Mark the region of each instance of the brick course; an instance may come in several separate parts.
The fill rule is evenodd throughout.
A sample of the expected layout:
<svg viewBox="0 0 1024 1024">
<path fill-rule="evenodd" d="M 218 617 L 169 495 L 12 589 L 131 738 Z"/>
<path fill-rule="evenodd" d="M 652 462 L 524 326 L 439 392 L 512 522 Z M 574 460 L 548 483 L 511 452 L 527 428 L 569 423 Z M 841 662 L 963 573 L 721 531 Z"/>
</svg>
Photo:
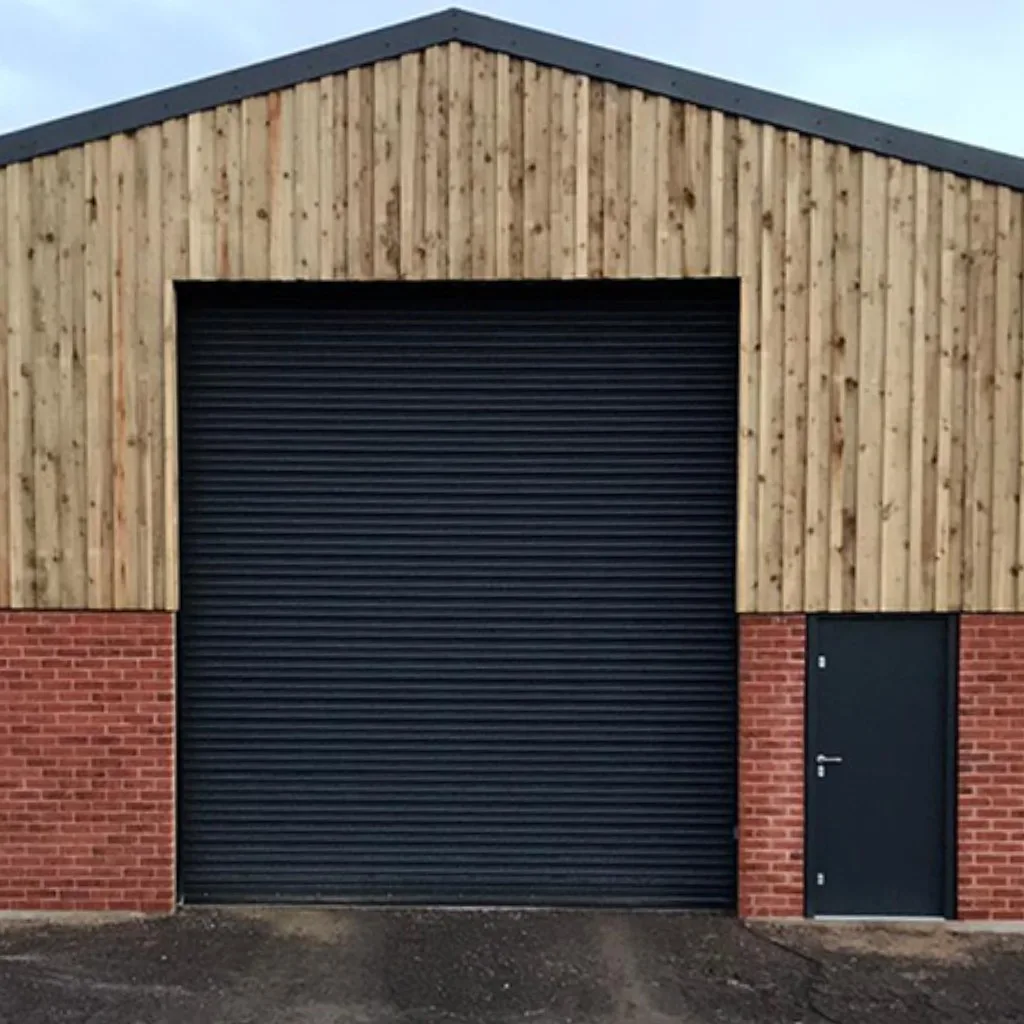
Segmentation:
<svg viewBox="0 0 1024 1024">
<path fill-rule="evenodd" d="M 958 915 L 965 919 L 1024 919 L 1024 614 L 963 615 L 960 625 L 959 691 L 958 870 Z"/>
<path fill-rule="evenodd" d="M 798 917 L 804 914 L 804 756 L 806 620 L 802 615 L 747 615 L 740 618 L 739 783 L 739 915 L 746 917 Z"/>
<path fill-rule="evenodd" d="M 128 910 L 157 912 L 170 910 L 174 903 L 174 628 L 171 614 L 103 612 L 0 612 L 0 910 Z"/>
</svg>

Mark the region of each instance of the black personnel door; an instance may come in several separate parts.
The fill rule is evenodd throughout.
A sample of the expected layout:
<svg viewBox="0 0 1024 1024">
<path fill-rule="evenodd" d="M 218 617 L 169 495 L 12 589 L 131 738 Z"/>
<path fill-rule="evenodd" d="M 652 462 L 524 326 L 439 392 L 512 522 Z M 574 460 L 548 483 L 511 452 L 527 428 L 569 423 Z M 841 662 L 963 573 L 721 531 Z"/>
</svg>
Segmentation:
<svg viewBox="0 0 1024 1024">
<path fill-rule="evenodd" d="M 945 616 L 825 616 L 812 619 L 809 634 L 807 775 L 808 810 L 807 910 L 815 916 L 939 917 L 952 915 L 952 765 L 951 714 L 954 686 L 950 660 L 955 624 Z"/>
</svg>

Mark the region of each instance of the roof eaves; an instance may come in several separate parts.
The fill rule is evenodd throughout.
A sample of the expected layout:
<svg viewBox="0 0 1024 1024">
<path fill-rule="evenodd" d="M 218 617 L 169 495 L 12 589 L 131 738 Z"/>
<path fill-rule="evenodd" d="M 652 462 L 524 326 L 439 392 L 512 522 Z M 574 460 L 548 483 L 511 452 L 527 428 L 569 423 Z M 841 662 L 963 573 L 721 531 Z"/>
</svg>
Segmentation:
<svg viewBox="0 0 1024 1024">
<path fill-rule="evenodd" d="M 457 41 L 579 74 L 587 75 L 856 148 L 1024 190 L 1024 159 L 891 125 L 577 41 L 459 10 L 452 9 L 334 43 L 6 135 L 0 137 L 0 166 L 27 159 L 255 95 L 284 88 L 432 46 Z"/>
</svg>

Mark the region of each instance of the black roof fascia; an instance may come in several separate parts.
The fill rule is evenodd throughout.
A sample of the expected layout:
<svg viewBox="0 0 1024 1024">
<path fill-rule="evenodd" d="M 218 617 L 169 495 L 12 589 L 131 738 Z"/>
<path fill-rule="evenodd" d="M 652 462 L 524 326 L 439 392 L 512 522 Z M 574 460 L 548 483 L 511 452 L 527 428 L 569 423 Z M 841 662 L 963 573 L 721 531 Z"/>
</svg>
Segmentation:
<svg viewBox="0 0 1024 1024">
<path fill-rule="evenodd" d="M 1024 190 L 1024 159 L 833 110 L 779 95 L 453 8 L 366 34 L 1 136 L 0 167 L 199 111 L 455 40 L 537 63 L 601 79 L 872 152 Z"/>
</svg>

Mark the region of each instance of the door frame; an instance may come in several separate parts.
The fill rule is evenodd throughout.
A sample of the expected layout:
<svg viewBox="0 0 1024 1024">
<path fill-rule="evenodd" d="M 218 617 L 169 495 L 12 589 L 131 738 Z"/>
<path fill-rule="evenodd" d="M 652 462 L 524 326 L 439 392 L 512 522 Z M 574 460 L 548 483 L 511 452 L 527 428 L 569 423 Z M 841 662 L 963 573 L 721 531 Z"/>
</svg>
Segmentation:
<svg viewBox="0 0 1024 1024">
<path fill-rule="evenodd" d="M 815 830 L 812 826 L 817 809 L 817 800 L 812 761 L 817 747 L 819 699 L 812 684 L 812 661 L 819 642 L 819 623 L 826 618 L 831 621 L 883 619 L 887 621 L 927 618 L 942 620 L 946 623 L 946 691 L 944 705 L 946 724 L 944 734 L 945 742 L 943 858 L 943 917 L 951 920 L 956 918 L 958 734 L 958 680 L 959 616 L 955 614 L 928 613 L 822 613 L 808 615 L 807 622 L 805 660 L 804 841 L 804 914 L 810 918 L 817 916 L 815 903 L 816 889 L 813 867 L 816 850 Z"/>
</svg>

